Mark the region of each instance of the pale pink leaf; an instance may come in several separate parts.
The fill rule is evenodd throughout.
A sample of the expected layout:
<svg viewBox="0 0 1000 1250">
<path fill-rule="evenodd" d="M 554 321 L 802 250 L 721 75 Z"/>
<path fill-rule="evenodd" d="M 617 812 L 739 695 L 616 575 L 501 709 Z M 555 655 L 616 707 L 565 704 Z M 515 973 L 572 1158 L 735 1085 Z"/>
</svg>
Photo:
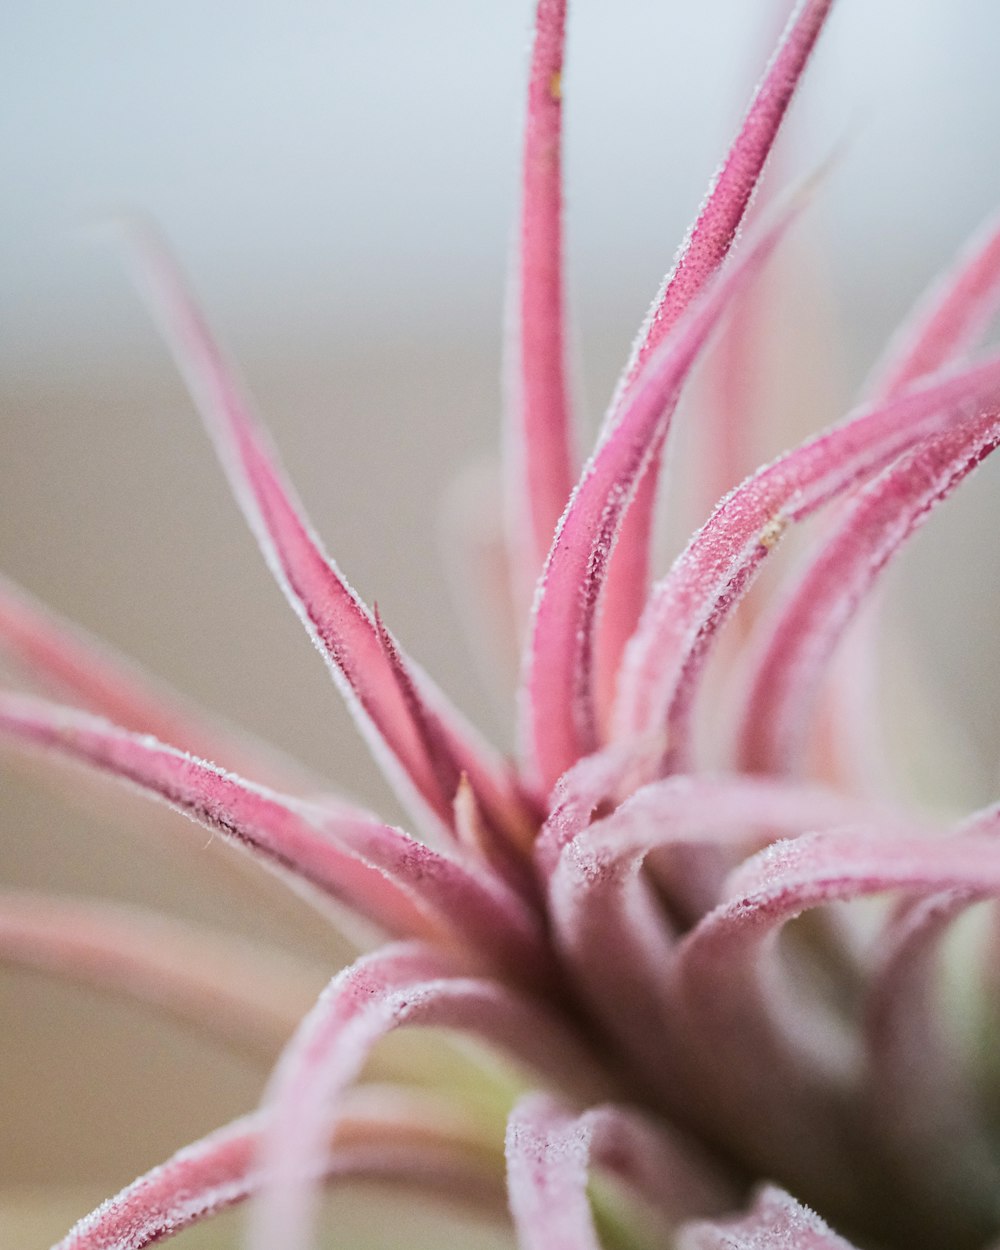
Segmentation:
<svg viewBox="0 0 1000 1250">
<path fill-rule="evenodd" d="M 256 1057 L 273 1058 L 313 999 L 318 985 L 315 970 L 295 959 L 252 942 L 163 915 L 108 901 L 72 899 L 21 891 L 0 892 L 0 962 L 41 971 L 145 1003 Z"/>
<path fill-rule="evenodd" d="M 728 899 L 704 919 L 680 944 L 676 969 L 678 1004 L 693 1025 L 712 1038 L 713 1069 L 723 1074 L 737 1052 L 744 1057 L 752 1050 L 758 1063 L 770 1052 L 781 1054 L 782 1081 L 791 1096 L 796 1080 L 808 1081 L 821 1076 L 830 1038 L 818 1034 L 783 1037 L 775 1004 L 768 1002 L 760 981 L 760 961 L 764 947 L 787 922 L 809 909 L 892 891 L 921 895 L 952 890 L 973 890 L 993 897 L 1000 889 L 1000 842 L 984 835 L 945 839 L 923 833 L 906 835 L 868 827 L 817 833 L 776 843 L 735 871 L 727 886 Z M 747 1068 L 733 1077 L 744 1084 Z"/>
<path fill-rule="evenodd" d="M 710 644 L 790 524 L 802 520 L 831 499 L 849 490 L 923 439 L 940 433 L 964 418 L 990 413 L 1000 402 L 1000 359 L 995 358 L 959 373 L 932 380 L 887 403 L 867 407 L 761 469 L 724 499 L 674 564 L 667 577 L 654 588 L 623 662 L 615 720 L 615 736 L 624 737 L 667 731 L 669 738 L 667 767 L 680 767 L 687 753 L 691 704 Z"/>
<path fill-rule="evenodd" d="M 866 389 L 872 399 L 890 399 L 921 378 L 928 376 L 972 350 L 983 336 L 1000 305 L 1000 219 L 994 218 L 985 223 L 968 242 L 950 269 L 944 272 L 926 293 L 892 340 Z"/>
<path fill-rule="evenodd" d="M 889 400 L 939 369 L 962 358 L 978 344 L 1000 304 L 1000 218 L 993 217 L 972 237 L 952 266 L 925 293 L 892 340 L 864 390 L 870 401 Z M 875 672 L 878 637 L 878 604 L 870 601 L 839 649 L 832 665 L 821 733 L 826 729 L 826 741 L 817 742 L 816 755 L 821 759 L 832 760 L 847 781 L 868 791 L 885 788 L 884 744 L 876 689 L 871 675 Z"/>
<path fill-rule="evenodd" d="M 645 774 L 661 756 L 665 742 L 657 736 L 643 742 L 633 740 L 612 743 L 579 761 L 557 781 L 549 800 L 549 813 L 534 842 L 534 858 L 546 879 L 550 876 L 564 846 L 589 824 L 599 811 L 606 814 L 641 785 Z"/>
<path fill-rule="evenodd" d="M 882 572 L 929 515 L 1000 442 L 1000 416 L 994 414 L 959 426 L 915 449 L 888 468 L 859 494 L 816 556 L 812 558 L 778 610 L 761 621 L 761 632 L 737 739 L 737 766 L 747 771 L 794 773 L 804 771 L 810 718 L 837 643 Z"/>
<path fill-rule="evenodd" d="M 936 1227 L 941 1237 L 980 1241 L 996 1222 L 996 1162 L 989 1129 L 977 1100 L 936 986 L 941 943 L 956 920 L 981 896 L 971 891 L 953 891 L 903 903 L 885 926 L 878 944 L 878 962 L 866 995 L 865 1028 L 868 1056 L 865 1102 L 869 1108 L 874 1130 L 904 1190 L 920 1194 L 920 1216 L 925 1227 Z M 931 1193 L 922 1182 L 929 1174 L 936 1179 Z"/>
<path fill-rule="evenodd" d="M 907 1184 L 933 1173 L 937 1179 L 931 1195 L 924 1193 L 923 1219 L 936 1219 L 943 1229 L 959 1209 L 978 1226 L 969 1237 L 982 1237 L 992 1220 L 995 1203 L 995 1163 L 990 1132 L 944 1009 L 937 979 L 942 975 L 941 947 L 951 928 L 970 906 L 986 897 L 975 890 L 956 890 L 903 902 L 887 920 L 878 943 L 878 962 L 866 992 L 864 1026 L 868 1049 L 868 1100 L 883 1146 Z M 1000 807 L 993 805 L 963 820 L 952 836 L 994 836 L 1000 828 Z M 940 1198 L 941 1207 L 927 1211 L 929 1197 Z"/>
<path fill-rule="evenodd" d="M 734 872 L 726 885 L 727 900 L 704 919 L 684 941 L 681 948 L 682 974 L 690 977 L 690 990 L 707 1003 L 712 976 L 719 973 L 727 983 L 756 957 L 761 945 L 785 923 L 811 908 L 891 891 L 903 891 L 917 895 L 966 889 L 991 898 L 1000 888 L 1000 841 L 985 833 L 971 833 L 960 838 L 934 836 L 925 831 L 906 836 L 863 827 L 817 833 L 772 845 Z"/>
<path fill-rule="evenodd" d="M 675 1110 L 691 1118 L 704 1098 L 698 1084 L 681 1079 L 689 1035 L 677 1009 L 671 978 L 679 938 L 671 919 L 717 903 L 725 865 L 779 836 L 794 836 L 859 818 L 859 804 L 818 788 L 754 778 L 675 777 L 649 785 L 565 843 L 549 880 L 549 907 L 556 940 L 579 989 L 608 1032 L 617 1039 L 650 1086 Z M 653 852 L 662 857 L 655 892 L 641 870 Z M 743 1066 L 753 1068 L 752 1055 L 747 1055 Z"/>
<path fill-rule="evenodd" d="M 313 1243 L 316 1190 L 316 1161 L 339 1114 L 343 1091 L 357 1078 L 376 1043 L 398 1027 L 423 1025 L 463 1030 L 576 1097 L 601 1097 L 608 1084 L 580 1040 L 542 1006 L 511 991 L 501 984 L 470 975 L 467 966 L 442 952 L 416 943 L 388 947 L 361 959 L 334 979 L 290 1042 L 272 1078 L 266 1100 L 271 1117 L 261 1162 L 268 1180 L 255 1211 L 249 1243 L 250 1250 L 269 1250 L 280 1243 L 284 1250 L 307 1250 Z"/>
<path fill-rule="evenodd" d="M 742 867 L 730 878 L 726 900 L 681 941 L 669 985 L 677 1034 L 683 1039 L 690 1080 L 707 1104 L 711 1120 L 760 1174 L 777 1172 L 826 1209 L 857 1210 L 864 1206 L 865 1178 L 853 1171 L 851 1160 L 863 1110 L 852 1096 L 860 1059 L 854 1034 L 808 978 L 793 983 L 782 976 L 772 946 L 782 926 L 806 910 L 892 891 L 923 895 L 954 889 L 975 889 L 994 896 L 1000 891 L 1000 842 L 978 835 L 959 840 L 866 827 L 814 834 L 775 844 Z M 787 1141 L 799 1142 L 793 1157 L 788 1155 Z"/>
<path fill-rule="evenodd" d="M 836 1234 L 813 1212 L 799 1203 L 788 1194 L 774 1187 L 767 1187 L 762 1190 L 748 1215 L 718 1222 L 693 1224 L 682 1230 L 678 1238 L 676 1250 L 854 1250 L 851 1244 Z"/>
<path fill-rule="evenodd" d="M 671 1226 L 690 1216 L 723 1209 L 730 1192 L 703 1160 L 684 1143 L 629 1109 L 606 1104 L 575 1115 L 546 1094 L 532 1094 L 520 1101 L 508 1120 L 506 1148 L 511 1209 L 520 1250 L 599 1250 L 600 1245 L 588 1192 L 590 1170 L 597 1167 L 617 1178 L 658 1217 L 660 1236 L 669 1236 Z"/>
<path fill-rule="evenodd" d="M 492 1161 L 477 1141 L 449 1121 L 449 1107 L 395 1089 L 375 1099 L 365 1090 L 362 1098 L 347 1104 L 329 1145 L 314 1161 L 316 1180 L 369 1179 L 399 1183 L 496 1213 L 501 1180 Z M 186 1147 L 141 1177 L 80 1221 L 52 1250 L 136 1250 L 160 1242 L 253 1196 L 263 1184 L 258 1152 L 267 1121 L 259 1114 L 239 1120 Z"/>
</svg>

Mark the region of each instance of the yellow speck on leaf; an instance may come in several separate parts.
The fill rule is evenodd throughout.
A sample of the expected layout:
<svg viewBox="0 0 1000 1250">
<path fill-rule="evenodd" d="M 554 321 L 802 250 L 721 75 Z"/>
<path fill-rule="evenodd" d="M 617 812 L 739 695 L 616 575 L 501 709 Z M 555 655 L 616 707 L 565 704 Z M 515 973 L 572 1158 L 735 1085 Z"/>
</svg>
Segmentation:
<svg viewBox="0 0 1000 1250">
<path fill-rule="evenodd" d="M 549 82 L 549 93 L 553 101 L 560 101 L 562 98 L 562 72 L 557 70 L 551 74 Z"/>
<path fill-rule="evenodd" d="M 778 515 L 769 520 L 761 531 L 759 539 L 760 545 L 769 550 L 775 546 L 781 537 L 787 525 L 787 519 Z"/>
</svg>

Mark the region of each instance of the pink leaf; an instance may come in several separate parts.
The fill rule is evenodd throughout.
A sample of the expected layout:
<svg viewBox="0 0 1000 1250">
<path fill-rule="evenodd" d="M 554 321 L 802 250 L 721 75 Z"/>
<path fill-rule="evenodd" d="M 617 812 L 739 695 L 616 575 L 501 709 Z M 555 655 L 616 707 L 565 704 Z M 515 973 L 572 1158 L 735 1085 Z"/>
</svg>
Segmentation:
<svg viewBox="0 0 1000 1250">
<path fill-rule="evenodd" d="M 859 828 L 815 834 L 776 844 L 741 867 L 728 882 L 728 900 L 705 918 L 680 944 L 671 986 L 674 1013 L 682 1019 L 693 1075 L 730 1143 L 736 1142 L 759 1173 L 782 1167 L 782 1175 L 832 1210 L 863 1206 L 865 1181 L 849 1165 L 862 1109 L 850 1096 L 859 1057 L 839 1015 L 805 981 L 794 995 L 787 981 L 778 977 L 771 946 L 783 924 L 809 909 L 895 890 L 921 896 L 951 889 L 974 889 L 995 896 L 1000 890 L 1000 842 L 980 835 L 961 839 L 887 833 L 884 829 Z M 794 1157 L 787 1157 L 787 1141 L 799 1141 Z"/>
<path fill-rule="evenodd" d="M 772 1013 L 761 995 L 757 969 L 762 950 L 784 924 L 809 909 L 895 890 L 921 895 L 950 890 L 972 890 L 993 896 L 1000 890 L 1000 842 L 983 834 L 951 839 L 921 835 L 902 836 L 879 829 L 861 828 L 818 833 L 775 844 L 734 872 L 727 886 L 728 898 L 684 939 L 678 951 L 677 984 L 684 1010 L 715 1038 L 715 1061 L 723 1068 L 734 1047 L 744 1056 L 752 1045 L 763 1054 L 774 1039 Z M 803 1060 L 815 1063 L 828 1039 L 817 1035 L 811 1039 L 799 1038 L 793 1046 Z M 794 1054 L 786 1053 L 782 1078 L 790 1089 L 797 1066 Z"/>
<path fill-rule="evenodd" d="M 396 935 L 458 936 L 519 975 L 543 976 L 547 973 L 536 920 L 521 899 L 486 870 L 448 858 L 362 812 L 345 810 L 332 814 L 255 785 L 147 737 L 130 734 L 89 715 L 20 696 L 0 695 L 0 729 L 20 742 L 52 752 L 138 786 L 243 849 L 294 884 L 305 885 L 339 901 Z"/>
<path fill-rule="evenodd" d="M 761 1191 L 749 1215 L 732 1220 L 694 1224 L 682 1231 L 677 1241 L 677 1250 L 853 1250 L 852 1245 L 832 1232 L 824 1222 L 811 1211 L 777 1188 L 767 1187 Z"/>
<path fill-rule="evenodd" d="M 700 1097 L 697 1085 L 686 1086 L 671 1063 L 687 1041 L 670 983 L 678 939 L 669 918 L 718 901 L 721 852 L 744 855 L 778 836 L 794 836 L 807 831 L 834 826 L 859 815 L 859 805 L 824 790 L 758 779 L 676 777 L 644 787 L 609 816 L 581 830 L 564 847 L 549 881 L 549 905 L 556 941 L 592 1009 L 669 1104 L 690 1116 Z M 648 857 L 656 851 L 662 861 L 655 894 L 641 872 Z M 662 863 L 664 853 L 678 861 L 672 872 L 670 860 Z"/>
<path fill-rule="evenodd" d="M 665 438 L 680 389 L 704 344 L 733 297 L 763 265 L 801 205 L 801 197 L 788 205 L 696 306 L 677 335 L 662 346 L 630 393 L 621 418 L 598 446 L 584 470 L 561 521 L 539 586 L 522 687 L 521 725 L 525 762 L 531 776 L 546 790 L 581 756 L 591 753 L 598 744 L 593 682 L 594 646 L 598 609 L 610 554 L 636 486 L 656 449 Z"/>
<path fill-rule="evenodd" d="M 924 296 L 892 341 L 866 390 L 873 399 L 889 399 L 899 394 L 916 381 L 959 359 L 979 342 L 1000 305 L 1000 219 L 995 218 L 984 224 L 969 241 L 952 268 L 944 273 Z"/>
<path fill-rule="evenodd" d="M 133 998 L 175 1016 L 258 1058 L 273 1058 L 315 995 L 316 978 L 306 965 L 257 944 L 157 914 L 109 902 L 71 899 L 21 892 L 0 892 L 0 962 L 31 968 Z"/>
<path fill-rule="evenodd" d="M 689 1154 L 683 1145 L 630 1110 L 613 1106 L 597 1107 L 575 1116 L 547 1095 L 533 1094 L 522 1100 L 515 1108 L 508 1123 L 506 1150 L 511 1207 L 520 1250 L 599 1250 L 600 1244 L 588 1195 L 589 1173 L 593 1166 L 609 1171 L 655 1211 L 662 1222 L 659 1234 L 668 1236 L 671 1225 L 692 1215 L 722 1209 L 728 1190 L 702 1161 Z"/>
<path fill-rule="evenodd" d="M 685 941 L 681 954 L 695 984 L 699 975 L 695 968 L 722 968 L 727 957 L 740 964 L 753 957 L 756 949 L 776 928 L 810 908 L 893 890 L 903 890 L 921 895 L 937 891 L 972 890 L 990 897 L 1000 889 L 1000 842 L 993 836 L 973 832 L 961 838 L 944 838 L 925 835 L 887 836 L 886 831 L 861 828 L 821 833 L 775 844 L 740 867 L 727 882 L 728 900 L 706 917 Z"/>
<path fill-rule="evenodd" d="M 316 1181 L 367 1178 L 406 1184 L 491 1211 L 496 1209 L 498 1184 L 492 1164 L 478 1143 L 448 1123 L 448 1108 L 398 1090 L 374 1099 L 364 1090 L 365 1097 L 346 1107 L 333 1135 L 331 1147 L 314 1161 Z M 142 1250 L 245 1200 L 259 1191 L 263 1180 L 257 1157 L 266 1122 L 260 1114 L 241 1119 L 182 1149 L 164 1163 L 145 1174 L 79 1222 L 53 1250 Z"/>
<path fill-rule="evenodd" d="M 788 23 L 757 88 L 736 137 L 716 175 L 701 208 L 650 310 L 621 382 L 622 390 L 634 384 L 645 365 L 718 269 L 732 245 L 817 40 L 832 7 L 833 0 L 802 0 Z"/>
<path fill-rule="evenodd" d="M 614 743 L 580 760 L 558 780 L 550 797 L 549 814 L 535 842 L 535 860 L 547 879 L 556 866 L 562 848 L 588 825 L 600 809 L 613 809 L 642 783 L 643 774 L 662 753 L 663 741 L 655 736 L 644 742 L 632 741 Z"/>
<path fill-rule="evenodd" d="M 526 607 L 572 487 L 575 468 L 566 366 L 562 223 L 561 122 L 566 0 L 539 0 L 536 13 L 522 164 L 522 194 L 518 267 L 511 300 L 507 371 L 509 376 L 507 447 L 507 513 L 511 566 L 518 592 Z"/>
<path fill-rule="evenodd" d="M 465 771 L 488 812 L 501 820 L 519 810 L 519 798 L 505 765 L 491 754 L 424 675 L 400 652 L 396 660 L 408 673 L 409 695 L 402 689 L 371 614 L 324 551 L 280 471 L 276 459 L 163 243 L 150 232 L 133 228 L 128 232 L 137 256 L 140 279 L 198 405 L 236 497 L 274 575 L 323 656 L 375 754 L 405 800 L 416 805 L 417 815 L 432 815 L 443 828 L 451 829 L 453 793 L 442 793 L 439 771 L 427 754 L 426 736 L 413 719 L 413 698 L 419 699 L 424 724 L 435 724 L 452 754 L 455 776 Z"/>
<path fill-rule="evenodd" d="M 424 1025 L 457 1029 L 469 1033 L 575 1095 L 592 1096 L 607 1083 L 577 1039 L 542 1008 L 498 983 L 472 977 L 461 963 L 439 951 L 415 943 L 389 947 L 362 959 L 335 978 L 289 1044 L 272 1078 L 266 1101 L 273 1118 L 263 1147 L 262 1166 L 269 1179 L 251 1225 L 250 1250 L 268 1250 L 280 1244 L 284 1250 L 303 1250 L 312 1245 L 316 1163 L 340 1110 L 339 1102 L 346 1087 L 356 1079 L 377 1041 L 403 1025 Z"/>
<path fill-rule="evenodd" d="M 957 260 L 925 293 L 892 340 L 864 390 L 870 401 L 887 401 L 898 396 L 916 382 L 961 359 L 979 343 L 1000 303 L 1000 218 L 987 222 L 970 240 Z M 831 668 L 825 723 L 827 739 L 817 743 L 817 754 L 829 760 L 831 749 L 840 757 L 833 764 L 868 791 L 881 784 L 885 766 L 878 767 L 885 751 L 874 682 L 878 629 L 877 603 L 871 602 L 844 641 Z"/>
<path fill-rule="evenodd" d="M 203 711 L 188 705 L 185 699 L 98 640 L 58 616 L 7 579 L 0 577 L 0 649 L 14 660 L 29 679 L 46 686 L 45 690 L 136 732 L 153 734 L 162 740 L 183 742 L 191 752 L 299 792 L 318 793 L 323 784 L 307 776 L 300 766 L 282 758 L 276 748 L 253 741 L 243 730 L 231 730 Z"/>
<path fill-rule="evenodd" d="M 725 260 L 750 204 L 788 108 L 832 5 L 832 0 L 804 0 L 789 22 L 758 86 L 735 139 L 656 298 L 636 341 L 607 418 L 606 429 L 617 423 L 623 413 L 625 399 L 648 362 Z M 598 677 L 607 692 L 602 702 L 607 703 L 626 643 L 636 628 L 648 590 L 650 545 L 654 520 L 660 456 L 658 448 L 638 485 L 634 501 L 626 517 L 609 570 L 600 638 Z"/>
<path fill-rule="evenodd" d="M 1000 304 L 1000 219 L 993 219 L 980 229 L 953 264 L 924 295 L 890 344 L 864 391 L 872 401 L 887 401 L 899 395 L 916 382 L 944 366 L 956 362 L 976 346 Z M 878 635 L 877 603 L 872 601 L 844 640 L 833 663 L 824 721 L 825 737 L 817 742 L 816 754 L 828 761 L 835 752 L 834 766 L 863 789 L 884 788 L 885 753 L 874 681 Z"/>
<path fill-rule="evenodd" d="M 806 568 L 774 617 L 761 622 L 763 645 L 753 667 L 743 716 L 738 731 L 738 765 L 746 771 L 802 772 L 809 719 L 837 643 L 882 571 L 929 515 L 1000 442 L 1000 416 L 995 414 L 967 423 L 920 446 L 889 467 L 857 497 L 840 524 Z"/>
<path fill-rule="evenodd" d="M 668 731 L 670 742 L 668 765 L 679 768 L 687 752 L 691 702 L 708 650 L 719 629 L 743 595 L 786 528 L 877 471 L 923 439 L 941 432 L 962 418 L 992 412 L 1000 402 L 1000 359 L 994 359 L 955 375 L 931 381 L 886 404 L 869 406 L 761 469 L 723 501 L 675 563 L 667 577 L 654 588 L 623 662 L 614 730 L 618 737 Z"/>
</svg>

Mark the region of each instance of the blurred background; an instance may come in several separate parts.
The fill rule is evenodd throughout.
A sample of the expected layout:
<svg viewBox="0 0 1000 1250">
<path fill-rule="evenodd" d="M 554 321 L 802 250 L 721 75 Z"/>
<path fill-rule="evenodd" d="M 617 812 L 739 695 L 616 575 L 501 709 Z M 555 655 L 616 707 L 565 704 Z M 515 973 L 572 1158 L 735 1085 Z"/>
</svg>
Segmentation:
<svg viewBox="0 0 1000 1250">
<path fill-rule="evenodd" d="M 530 4 L 449 0 L 345 2 L 57 0 L 0 11 L 0 157 L 8 190 L 0 207 L 2 410 L 0 417 L 0 566 L 35 593 L 214 709 L 278 743 L 390 815 L 394 814 L 317 657 L 271 582 L 227 493 L 190 404 L 99 223 L 119 208 L 147 210 L 166 229 L 267 419 L 317 527 L 353 583 L 480 725 L 509 745 L 510 713 L 495 697 L 508 675 L 484 683 L 463 640 L 440 554 L 441 504 L 461 466 L 490 458 L 496 443 L 502 294 L 513 211 Z M 805 173 L 841 143 L 844 151 L 792 249 L 791 292 L 780 306 L 791 327 L 782 421 L 804 433 L 842 411 L 909 302 L 1000 198 L 1000 165 L 995 158 L 997 6 L 986 0 L 840 0 L 785 135 L 781 174 Z M 566 73 L 568 246 L 579 394 L 587 429 L 596 423 L 635 330 L 729 140 L 787 1 L 576 0 Z M 0 969 L 0 1187 L 10 1194 L 0 1249 L 41 1185 L 79 1186 L 92 1198 L 255 1101 L 264 1072 L 130 1007 Z M 4 767 L 3 883 L 129 898 L 305 949 L 327 965 L 343 957 L 318 926 L 214 876 L 197 856 L 204 840 L 143 840 L 141 807 L 123 802 L 104 818 L 47 789 L 42 776 Z M 889 607 L 906 626 L 962 765 L 940 797 L 967 805 L 994 797 L 997 598 L 996 475 L 989 466 L 920 538 L 893 583 Z M 18 1231 L 18 1246 L 44 1245 L 44 1233 Z M 47 1197 L 54 1235 L 64 1216 Z"/>
</svg>

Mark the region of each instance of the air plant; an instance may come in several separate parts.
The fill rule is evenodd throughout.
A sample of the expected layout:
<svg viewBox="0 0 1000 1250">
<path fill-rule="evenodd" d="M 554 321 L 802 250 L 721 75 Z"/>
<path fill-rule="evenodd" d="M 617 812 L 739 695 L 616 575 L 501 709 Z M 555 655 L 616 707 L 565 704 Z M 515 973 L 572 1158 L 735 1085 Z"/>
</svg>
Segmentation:
<svg viewBox="0 0 1000 1250">
<path fill-rule="evenodd" d="M 948 1010 L 946 950 L 959 921 L 1000 892 L 1000 807 L 976 813 L 952 829 L 870 796 L 836 749 L 865 728 L 842 711 L 862 658 L 833 664 L 838 645 L 885 568 L 929 514 L 1000 442 L 1000 356 L 968 361 L 1000 299 L 1000 227 L 989 226 L 911 316 L 855 410 L 728 490 L 663 578 L 650 585 L 650 548 L 659 471 L 677 402 L 717 330 L 746 345 L 757 278 L 809 195 L 803 189 L 781 201 L 733 248 L 777 134 L 833 1 L 802 0 L 786 27 L 735 138 L 641 332 L 588 460 L 578 467 L 565 365 L 560 150 L 565 0 L 539 0 L 531 62 L 508 364 L 506 558 L 522 660 L 516 765 L 483 743 L 324 552 L 165 248 L 147 230 L 128 228 L 142 282 L 198 404 L 234 493 L 274 575 L 322 656 L 418 832 L 391 827 L 230 735 L 8 585 L 0 598 L 1 645 L 36 685 L 63 691 L 65 705 L 22 692 L 0 695 L 0 727 L 7 742 L 105 774 L 177 809 L 271 871 L 340 924 L 354 914 L 386 939 L 336 976 L 285 1045 L 260 1110 L 185 1148 L 75 1225 L 60 1250 L 137 1250 L 248 1198 L 250 1250 L 304 1250 L 314 1244 L 321 1187 L 359 1176 L 427 1188 L 494 1216 L 506 1201 L 521 1250 L 589 1250 L 601 1246 L 675 1246 L 679 1250 L 831 1250 L 844 1246 L 976 1250 L 1000 1235 L 995 1081 L 988 1054 L 971 1054 Z M 243 1041 L 273 1036 L 286 1018 L 283 978 L 240 947 L 104 904 L 5 895 L 0 905 L 2 955 L 126 990 Z M 487 1048 L 454 1056 L 421 1082 L 421 1050 L 388 1081 L 366 1079 L 370 1057 L 388 1033 L 416 1026 L 450 1030 Z M 736 610 L 786 533 L 827 504 L 831 515 L 767 609 Z M 995 933 L 965 954 L 988 1022 Z M 744 402 L 732 376 L 724 379 L 732 421 Z M 694 731 L 709 704 L 714 755 Z M 709 686 L 705 666 L 717 651 L 725 662 Z"/>
</svg>

